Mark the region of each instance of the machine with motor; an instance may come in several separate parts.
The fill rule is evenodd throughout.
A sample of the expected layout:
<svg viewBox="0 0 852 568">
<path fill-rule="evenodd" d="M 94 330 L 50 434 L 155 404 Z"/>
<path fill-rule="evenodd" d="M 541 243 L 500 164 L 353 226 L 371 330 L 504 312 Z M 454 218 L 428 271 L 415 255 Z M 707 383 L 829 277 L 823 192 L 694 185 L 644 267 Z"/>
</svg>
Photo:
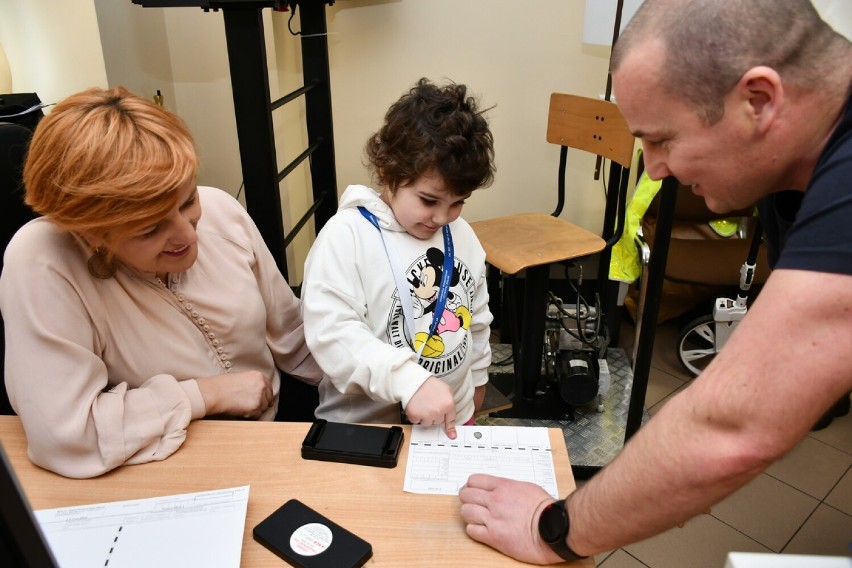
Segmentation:
<svg viewBox="0 0 852 568">
<path fill-rule="evenodd" d="M 604 411 L 603 397 L 609 389 L 610 379 L 606 356 L 606 351 L 609 342 L 606 327 L 601 320 L 599 306 L 590 306 L 582 302 L 578 304 L 564 304 L 562 299 L 550 293 L 548 306 L 544 357 L 549 385 L 557 389 L 562 400 L 572 408 L 596 402 L 598 412 Z"/>
</svg>

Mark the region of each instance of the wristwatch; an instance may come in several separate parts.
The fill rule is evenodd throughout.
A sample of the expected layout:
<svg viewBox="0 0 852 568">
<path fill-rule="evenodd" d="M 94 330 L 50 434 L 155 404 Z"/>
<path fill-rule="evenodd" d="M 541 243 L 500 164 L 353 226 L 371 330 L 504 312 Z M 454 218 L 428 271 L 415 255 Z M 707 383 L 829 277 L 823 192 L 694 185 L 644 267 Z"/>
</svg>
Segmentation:
<svg viewBox="0 0 852 568">
<path fill-rule="evenodd" d="M 577 555 L 568 545 L 566 541 L 570 524 L 567 510 L 565 507 L 565 500 L 558 500 L 545 507 L 539 518 L 538 527 L 541 538 L 550 546 L 552 550 L 564 560 L 569 561 L 584 559 L 588 557 Z"/>
</svg>

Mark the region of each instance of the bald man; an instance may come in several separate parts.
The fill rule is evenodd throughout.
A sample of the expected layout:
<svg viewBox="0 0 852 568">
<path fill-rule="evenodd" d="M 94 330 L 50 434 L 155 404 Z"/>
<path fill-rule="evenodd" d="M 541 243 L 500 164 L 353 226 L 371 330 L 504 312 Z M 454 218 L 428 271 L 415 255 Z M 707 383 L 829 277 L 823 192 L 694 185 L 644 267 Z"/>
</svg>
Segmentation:
<svg viewBox="0 0 852 568">
<path fill-rule="evenodd" d="M 814 427 L 848 411 L 852 377 L 852 349 L 852 319 L 852 44 L 825 24 L 808 0 L 646 0 L 620 37 L 612 53 L 611 68 L 615 98 L 634 135 L 642 141 L 646 171 L 655 180 L 671 175 L 703 197 L 711 210 L 721 213 L 757 204 L 765 230 L 772 273 L 744 320 L 723 350 L 692 384 L 669 402 L 629 441 L 616 459 L 565 501 L 555 501 L 536 485 L 476 474 L 460 492 L 461 512 L 469 536 L 519 560 L 537 564 L 551 564 L 604 552 L 647 538 L 681 524 L 733 493 L 794 447 Z"/>
</svg>

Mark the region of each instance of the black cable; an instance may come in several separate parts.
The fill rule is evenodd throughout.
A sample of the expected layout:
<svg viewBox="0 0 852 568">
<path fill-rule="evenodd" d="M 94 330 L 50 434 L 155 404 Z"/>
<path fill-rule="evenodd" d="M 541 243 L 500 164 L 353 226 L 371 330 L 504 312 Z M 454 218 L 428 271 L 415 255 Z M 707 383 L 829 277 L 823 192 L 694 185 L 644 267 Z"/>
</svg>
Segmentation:
<svg viewBox="0 0 852 568">
<path fill-rule="evenodd" d="M 559 313 L 564 316 L 573 319 L 576 324 L 576 332 L 568 327 L 560 317 L 560 326 L 572 337 L 587 347 L 595 348 L 601 336 L 601 306 L 599 293 L 595 294 L 594 310 L 596 314 L 592 319 L 592 308 L 581 294 L 579 287 L 575 286 L 574 282 L 569 273 L 569 266 L 566 266 L 566 281 L 575 294 L 575 313 L 571 314 L 562 307 L 562 302 L 552 292 L 548 292 L 550 302 L 555 305 Z M 594 329 L 588 331 L 586 323 L 590 320 L 594 322 Z M 588 314 L 582 317 L 583 313 Z"/>
<path fill-rule="evenodd" d="M 289 4 L 291 14 L 288 20 L 288 29 L 291 35 L 297 36 L 301 35 L 302 31 L 295 32 L 292 28 L 292 21 L 296 14 L 298 2 L 292 1 L 287 3 Z"/>
<path fill-rule="evenodd" d="M 577 322 L 578 328 L 577 334 L 565 325 L 564 321 L 560 317 L 560 325 L 572 338 L 586 345 L 587 343 L 584 337 L 580 335 L 580 330 L 585 323 L 586 317 L 580 317 L 581 309 L 572 315 L 563 308 L 560 300 L 551 292 L 549 292 L 549 298 L 551 302 L 562 316 L 573 319 Z"/>
</svg>

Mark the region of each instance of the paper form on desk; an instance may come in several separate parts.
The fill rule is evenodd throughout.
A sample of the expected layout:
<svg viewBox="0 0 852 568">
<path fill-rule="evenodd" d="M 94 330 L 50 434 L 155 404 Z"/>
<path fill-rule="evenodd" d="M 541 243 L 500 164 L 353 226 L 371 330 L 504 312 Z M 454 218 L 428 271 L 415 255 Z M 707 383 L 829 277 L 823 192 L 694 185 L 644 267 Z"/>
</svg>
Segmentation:
<svg viewBox="0 0 852 568">
<path fill-rule="evenodd" d="M 101 566 L 110 568 L 141 567 L 231 566 L 237 568 L 240 562 L 249 489 L 249 485 L 233 488 L 152 498 L 51 509 L 35 510 L 34 514 L 60 566 L 64 568 Z"/>
<path fill-rule="evenodd" d="M 454 441 L 447 437 L 442 426 L 421 426 L 413 425 L 411 434 L 404 486 L 404 491 L 413 493 L 446 494 L 456 495 L 472 473 L 484 473 L 538 484 L 555 498 L 559 498 L 548 431 L 546 427 L 478 426 L 457 426 L 457 437 Z"/>
</svg>

